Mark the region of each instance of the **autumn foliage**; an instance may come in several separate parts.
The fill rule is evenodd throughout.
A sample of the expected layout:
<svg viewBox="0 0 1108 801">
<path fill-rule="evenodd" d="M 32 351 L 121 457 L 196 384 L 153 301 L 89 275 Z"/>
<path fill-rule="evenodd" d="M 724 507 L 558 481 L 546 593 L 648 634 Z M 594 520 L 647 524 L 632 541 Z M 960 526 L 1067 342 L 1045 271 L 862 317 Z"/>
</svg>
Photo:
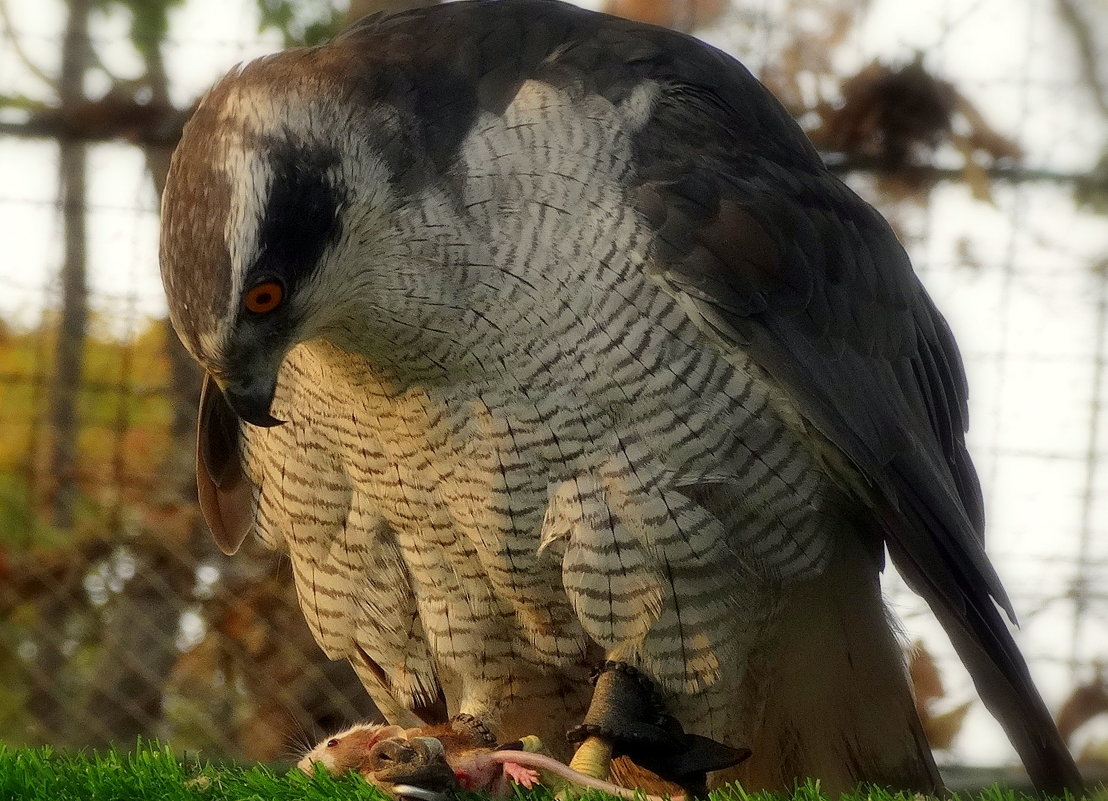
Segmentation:
<svg viewBox="0 0 1108 801">
<path fill-rule="evenodd" d="M 115 338 L 104 326 L 96 326 L 85 342 L 85 373 L 78 399 L 80 430 L 78 441 L 79 456 L 76 480 L 83 496 L 98 504 L 139 501 L 149 496 L 157 471 L 169 445 L 170 399 L 167 394 L 168 364 L 165 349 L 166 328 L 163 321 L 150 320 L 128 339 Z M 28 491 L 36 508 L 48 499 L 56 477 L 48 476 L 46 465 L 50 436 L 44 412 L 56 325 L 48 318 L 38 327 L 20 332 L 0 325 L 0 478 L 10 491 L 18 484 Z M 5 536 L 0 526 L 0 542 Z"/>
</svg>

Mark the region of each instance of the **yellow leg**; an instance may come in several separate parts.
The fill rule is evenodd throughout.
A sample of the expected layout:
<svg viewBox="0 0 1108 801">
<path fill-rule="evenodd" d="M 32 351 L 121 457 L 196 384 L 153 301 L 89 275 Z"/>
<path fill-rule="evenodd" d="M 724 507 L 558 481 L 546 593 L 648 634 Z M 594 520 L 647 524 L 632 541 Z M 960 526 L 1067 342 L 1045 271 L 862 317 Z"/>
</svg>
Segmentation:
<svg viewBox="0 0 1108 801">
<path fill-rule="evenodd" d="M 590 736 L 578 747 L 568 766 L 578 772 L 591 777 L 606 781 L 609 779 L 612 756 L 612 746 L 602 738 L 595 736 Z"/>
<path fill-rule="evenodd" d="M 577 749 L 569 764 L 570 768 L 582 774 L 605 781 L 609 780 L 612 755 L 612 746 L 602 738 L 595 736 L 590 736 L 585 739 Z M 580 794 L 581 790 L 568 782 L 564 782 L 561 788 L 556 790 L 556 800 L 561 801 L 567 801 L 576 797 Z"/>
</svg>

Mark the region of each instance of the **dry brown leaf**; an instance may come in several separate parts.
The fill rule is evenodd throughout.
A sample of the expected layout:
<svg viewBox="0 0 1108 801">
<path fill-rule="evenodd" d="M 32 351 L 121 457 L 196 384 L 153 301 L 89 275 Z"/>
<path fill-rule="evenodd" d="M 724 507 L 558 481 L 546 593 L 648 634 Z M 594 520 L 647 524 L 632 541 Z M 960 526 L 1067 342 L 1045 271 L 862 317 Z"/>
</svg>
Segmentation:
<svg viewBox="0 0 1108 801">
<path fill-rule="evenodd" d="M 933 657 L 920 640 L 916 640 L 909 650 L 908 661 L 909 675 L 912 685 L 916 708 L 928 743 L 935 749 L 948 749 L 962 729 L 966 715 L 973 703 L 972 699 L 944 711 L 937 711 L 936 706 L 946 695 L 939 668 Z"/>
<path fill-rule="evenodd" d="M 936 149 L 945 144 L 953 145 L 963 157 L 963 177 L 976 199 L 993 202 L 989 168 L 995 161 L 1020 158 L 1021 151 L 1017 144 L 991 127 L 977 108 L 949 82 L 933 75 L 924 67 L 922 54 L 909 64 L 898 68 L 874 61 L 858 73 L 842 82 L 838 104 L 822 103 L 815 108 L 821 123 L 809 134 L 818 147 L 866 160 L 876 160 L 882 172 L 882 180 L 895 179 L 904 183 L 917 195 L 927 184 L 930 175 L 919 167 L 929 164 Z"/>
<path fill-rule="evenodd" d="M 988 124 L 980 111 L 959 92 L 955 91 L 955 110 L 968 124 L 969 132 L 966 137 L 969 147 L 976 151 L 981 151 L 993 159 L 1016 159 L 1022 157 L 1022 150 L 1015 141 L 1002 135 Z"/>
<path fill-rule="evenodd" d="M 991 184 L 987 169 L 977 160 L 974 147 L 967 137 L 955 136 L 953 140 L 955 146 L 963 156 L 964 160 L 962 171 L 963 180 L 969 185 L 973 199 L 993 204 L 994 200 L 991 188 Z"/>
<path fill-rule="evenodd" d="M 933 657 L 918 638 L 911 646 L 908 665 L 910 679 L 916 701 L 917 707 L 929 705 L 932 701 L 945 697 L 945 691 L 937 665 Z"/>
<path fill-rule="evenodd" d="M 887 169 L 900 170 L 918 163 L 951 133 L 953 116 L 959 96 L 952 85 L 931 75 L 924 67 L 920 56 L 902 68 L 893 68 L 877 61 L 872 62 L 860 72 L 842 83 L 840 105 L 821 107 L 822 124 L 811 134 L 818 145 L 841 152 L 879 158 Z"/>
<path fill-rule="evenodd" d="M 929 714 L 927 718 L 923 720 L 924 731 L 927 741 L 932 748 L 941 750 L 949 749 L 962 728 L 967 714 L 973 703 L 971 699 L 941 714 Z"/>
<path fill-rule="evenodd" d="M 728 6 L 728 0 L 606 0 L 602 11 L 624 18 L 686 32 L 690 32 L 718 21 Z"/>
<path fill-rule="evenodd" d="M 1077 686 L 1060 708 L 1056 721 L 1059 731 L 1066 742 L 1070 743 L 1074 733 L 1086 723 L 1096 717 L 1108 713 L 1108 683 L 1105 679 L 1103 668 L 1099 666 L 1094 677 L 1089 683 Z"/>
</svg>

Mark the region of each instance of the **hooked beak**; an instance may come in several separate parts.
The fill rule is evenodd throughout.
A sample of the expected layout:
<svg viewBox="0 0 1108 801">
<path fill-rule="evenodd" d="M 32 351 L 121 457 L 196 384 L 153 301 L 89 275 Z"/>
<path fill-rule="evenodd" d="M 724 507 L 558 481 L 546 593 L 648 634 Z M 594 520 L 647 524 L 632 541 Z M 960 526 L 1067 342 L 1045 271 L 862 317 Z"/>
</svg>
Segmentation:
<svg viewBox="0 0 1108 801">
<path fill-rule="evenodd" d="M 262 427 L 272 427 L 286 422 L 273 416 L 270 411 L 276 386 L 242 385 L 235 383 L 231 383 L 224 387 L 223 391 L 227 401 L 235 413 L 243 420 L 255 426 Z"/>
</svg>

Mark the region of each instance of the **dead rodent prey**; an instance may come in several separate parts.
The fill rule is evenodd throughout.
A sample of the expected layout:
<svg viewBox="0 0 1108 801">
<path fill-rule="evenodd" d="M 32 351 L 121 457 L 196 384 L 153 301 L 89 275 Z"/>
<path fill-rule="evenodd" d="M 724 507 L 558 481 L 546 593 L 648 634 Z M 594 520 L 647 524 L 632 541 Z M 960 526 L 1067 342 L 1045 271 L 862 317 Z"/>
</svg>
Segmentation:
<svg viewBox="0 0 1108 801">
<path fill-rule="evenodd" d="M 308 774 L 319 764 L 333 776 L 354 770 L 369 782 L 394 796 L 429 801 L 442 801 L 454 790 L 482 791 L 498 798 L 511 797 L 515 784 L 530 788 L 541 784 L 557 789 L 568 787 L 599 790 L 622 798 L 663 801 L 662 797 L 649 795 L 579 773 L 543 752 L 537 738 L 529 738 L 496 748 L 482 744 L 445 726 L 406 730 L 399 726 L 363 723 L 355 725 L 320 742 L 304 755 L 297 767 Z M 685 801 L 685 796 L 677 795 L 671 801 Z"/>
</svg>

